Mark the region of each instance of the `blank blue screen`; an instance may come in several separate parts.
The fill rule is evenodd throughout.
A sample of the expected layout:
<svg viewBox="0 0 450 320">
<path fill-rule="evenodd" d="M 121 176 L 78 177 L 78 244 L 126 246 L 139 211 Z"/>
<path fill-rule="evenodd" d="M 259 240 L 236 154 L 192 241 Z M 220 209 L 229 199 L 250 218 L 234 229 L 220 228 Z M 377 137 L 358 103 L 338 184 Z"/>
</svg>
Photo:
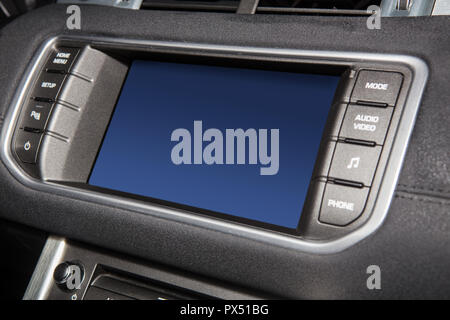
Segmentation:
<svg viewBox="0 0 450 320">
<path fill-rule="evenodd" d="M 135 60 L 132 64 L 89 181 L 91 185 L 163 200 L 289 228 L 296 228 L 301 214 L 327 116 L 340 77 L 260 70 Z M 279 169 L 276 175 L 260 175 L 261 163 L 249 164 L 249 153 L 244 164 L 174 164 L 171 157 L 172 148 L 179 142 L 171 141 L 171 134 L 175 129 L 186 128 L 194 138 L 194 121 L 202 121 L 203 133 L 210 128 L 217 128 L 223 133 L 224 157 L 226 129 L 269 129 L 279 129 Z M 206 147 L 211 142 L 203 141 L 202 148 Z"/>
</svg>

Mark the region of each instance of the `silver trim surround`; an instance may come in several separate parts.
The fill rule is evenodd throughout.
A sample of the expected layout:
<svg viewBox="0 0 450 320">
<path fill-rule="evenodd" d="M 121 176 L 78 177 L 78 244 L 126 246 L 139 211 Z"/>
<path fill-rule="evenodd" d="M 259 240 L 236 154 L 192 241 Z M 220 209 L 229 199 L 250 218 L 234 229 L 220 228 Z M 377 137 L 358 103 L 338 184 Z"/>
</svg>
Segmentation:
<svg viewBox="0 0 450 320">
<path fill-rule="evenodd" d="M 143 0 L 58 0 L 57 3 L 62 4 L 88 5 L 93 5 L 108 6 L 126 9 L 139 10 L 142 4 Z"/>
<path fill-rule="evenodd" d="M 0 9 L 4 14 L 7 18 L 11 17 L 11 15 L 7 8 L 6 8 L 2 2 L 0 2 Z"/>
<path fill-rule="evenodd" d="M 383 0 L 380 5 L 381 9 L 381 13 L 382 17 L 403 17 L 426 16 L 430 16 L 433 9 L 434 4 L 434 0 L 420 0 L 408 1 L 408 3 L 405 3 L 408 9 L 398 9 L 399 3 L 400 5 L 400 0 Z"/>
<path fill-rule="evenodd" d="M 435 16 L 443 15 L 446 16 L 450 15 L 450 0 L 436 0 L 433 10 L 432 15 Z"/>
<path fill-rule="evenodd" d="M 48 295 L 50 286 L 53 284 L 53 274 L 52 272 L 61 261 L 65 251 L 66 243 L 63 238 L 49 237 L 46 242 L 30 281 L 24 295 L 23 300 L 45 300 Z"/>
<path fill-rule="evenodd" d="M 97 269 L 102 274 L 109 273 L 108 270 L 115 270 L 119 273 L 124 273 L 137 276 L 143 279 L 153 280 L 190 291 L 205 295 L 213 298 L 237 300 L 258 300 L 272 298 L 268 294 L 252 292 L 237 287 L 233 288 L 228 285 L 222 286 L 209 282 L 206 278 L 189 276 L 177 273 L 160 266 L 137 261 L 112 254 L 99 252 L 94 248 L 90 248 L 50 234 L 33 273 L 23 300 L 83 300 L 96 277 Z M 52 278 L 55 267 L 65 261 L 78 261 L 83 265 L 85 272 L 85 279 L 78 291 L 65 291 L 58 287 Z M 107 271 L 101 271 L 103 267 L 107 267 Z"/>
<path fill-rule="evenodd" d="M 6 116 L 2 130 L 0 156 L 12 175 L 23 184 L 31 188 L 46 192 L 102 204 L 109 205 L 153 216 L 161 219 L 180 222 L 186 224 L 217 231 L 285 248 L 292 249 L 308 253 L 323 254 L 330 254 L 342 251 L 355 244 L 376 231 L 382 224 L 387 214 L 392 199 L 422 96 L 428 77 L 428 66 L 420 59 L 415 57 L 403 55 L 345 52 L 250 47 L 144 40 L 119 39 L 102 37 L 74 36 L 53 37 L 45 42 L 31 62 L 15 96 Z M 395 137 L 375 204 L 368 220 L 359 228 L 340 238 L 329 241 L 316 241 L 300 239 L 293 236 L 255 228 L 235 223 L 197 215 L 181 210 L 173 209 L 111 195 L 106 195 L 101 193 L 34 179 L 26 174 L 17 164 L 12 154 L 11 143 L 15 127 L 26 92 L 38 67 L 42 62 L 48 49 L 58 41 L 87 41 L 98 45 L 108 43 L 138 46 L 145 48 L 171 50 L 184 50 L 199 51 L 206 53 L 248 54 L 289 58 L 304 58 L 343 61 L 351 60 L 355 61 L 381 63 L 394 63 L 408 67 L 412 73 L 412 81 Z"/>
</svg>

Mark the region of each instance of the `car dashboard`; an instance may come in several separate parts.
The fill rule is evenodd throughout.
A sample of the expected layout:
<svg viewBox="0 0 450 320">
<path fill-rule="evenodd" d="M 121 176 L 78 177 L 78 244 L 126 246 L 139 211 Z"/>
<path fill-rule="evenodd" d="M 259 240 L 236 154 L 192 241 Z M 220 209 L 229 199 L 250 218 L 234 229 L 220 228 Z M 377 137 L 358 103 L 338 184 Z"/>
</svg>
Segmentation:
<svg viewBox="0 0 450 320">
<path fill-rule="evenodd" d="M 0 226 L 7 255 L 2 269 L 20 278 L 21 287 L 16 289 L 23 299 L 93 300 L 258 299 L 449 299 L 450 278 L 449 222 L 450 195 L 450 132 L 447 125 L 450 118 L 449 19 L 445 1 L 303 1 L 287 5 L 279 1 L 104 1 L 81 2 L 61 0 L 11 18 L 0 30 Z M 22 256 L 27 268 L 14 270 Z M 12 297 L 6 284 L 1 296 Z M 7 0 L 4 12 L 12 12 Z"/>
</svg>

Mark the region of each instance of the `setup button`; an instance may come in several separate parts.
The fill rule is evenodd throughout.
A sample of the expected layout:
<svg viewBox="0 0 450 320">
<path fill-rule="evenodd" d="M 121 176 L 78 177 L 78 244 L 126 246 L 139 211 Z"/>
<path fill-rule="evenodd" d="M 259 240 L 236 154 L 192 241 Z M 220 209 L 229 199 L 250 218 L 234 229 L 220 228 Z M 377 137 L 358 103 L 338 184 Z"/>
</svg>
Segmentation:
<svg viewBox="0 0 450 320">
<path fill-rule="evenodd" d="M 324 197 L 323 197 L 319 219 L 320 222 L 333 225 L 344 226 L 349 224 L 358 218 L 362 213 L 365 207 L 366 202 L 369 190 L 369 188 L 357 188 L 327 183 L 325 189 Z"/>
<path fill-rule="evenodd" d="M 66 75 L 49 73 L 42 72 L 35 86 L 32 96 L 37 100 L 41 100 L 46 99 L 52 101 L 56 100 L 56 98 L 59 92 Z"/>
</svg>

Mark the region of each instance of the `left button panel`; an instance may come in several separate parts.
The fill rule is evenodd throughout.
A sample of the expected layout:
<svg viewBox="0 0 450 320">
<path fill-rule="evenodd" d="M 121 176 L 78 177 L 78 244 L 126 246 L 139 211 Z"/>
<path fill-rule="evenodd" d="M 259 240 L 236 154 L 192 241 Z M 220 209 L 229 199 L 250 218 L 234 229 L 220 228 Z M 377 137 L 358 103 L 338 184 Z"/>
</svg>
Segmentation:
<svg viewBox="0 0 450 320">
<path fill-rule="evenodd" d="M 17 155 L 22 162 L 34 164 L 36 161 L 39 148 L 43 134 L 41 133 L 28 132 L 20 129 L 16 132 L 15 145 L 15 150 Z"/>
<path fill-rule="evenodd" d="M 47 129 L 48 123 L 51 117 L 53 107 L 57 100 L 65 81 L 81 50 L 80 48 L 64 47 L 58 47 L 52 49 L 43 65 L 40 69 L 37 79 L 27 95 L 15 133 L 12 148 L 19 161 L 27 165 L 22 167 L 31 175 L 38 176 L 36 163 L 39 157 L 39 149 L 43 148 L 43 137 Z"/>
</svg>

